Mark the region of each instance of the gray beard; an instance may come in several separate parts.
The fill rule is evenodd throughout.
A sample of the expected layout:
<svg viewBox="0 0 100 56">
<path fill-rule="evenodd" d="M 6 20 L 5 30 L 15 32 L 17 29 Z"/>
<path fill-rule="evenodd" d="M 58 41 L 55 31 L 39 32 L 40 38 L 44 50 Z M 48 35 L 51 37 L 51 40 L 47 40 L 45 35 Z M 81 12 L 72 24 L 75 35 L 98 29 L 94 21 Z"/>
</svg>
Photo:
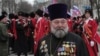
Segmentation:
<svg viewBox="0 0 100 56">
<path fill-rule="evenodd" d="M 56 37 L 57 38 L 63 38 L 68 32 L 68 27 L 67 27 L 64 29 L 55 29 L 51 27 L 51 33 L 53 33 Z"/>
</svg>

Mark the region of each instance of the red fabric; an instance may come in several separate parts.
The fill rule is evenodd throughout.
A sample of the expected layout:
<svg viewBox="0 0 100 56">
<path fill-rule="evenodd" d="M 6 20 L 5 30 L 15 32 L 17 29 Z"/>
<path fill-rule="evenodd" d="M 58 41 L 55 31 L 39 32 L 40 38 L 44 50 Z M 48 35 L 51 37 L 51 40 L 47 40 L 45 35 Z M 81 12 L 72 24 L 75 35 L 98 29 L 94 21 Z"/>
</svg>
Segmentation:
<svg viewBox="0 0 100 56">
<path fill-rule="evenodd" d="M 84 24 L 84 28 L 86 32 L 84 33 L 88 35 L 88 37 L 92 38 L 92 33 L 91 29 L 90 29 L 88 24 Z"/>
<path fill-rule="evenodd" d="M 27 37 L 29 37 L 31 32 L 30 29 L 31 31 L 30 27 L 27 26 L 26 29 L 26 33 L 25 33 Z M 35 27 L 36 23 L 36 19 L 35 18 L 31 18 L 30 20 L 32 23 L 33 27 Z M 34 32 L 33 30 L 32 32 Z M 28 23 L 28 20 L 27 21 Z"/>
<path fill-rule="evenodd" d="M 13 25 L 13 33 L 16 41 L 17 38 L 17 34 L 16 27 L 16 20 L 15 19 L 12 21 Z M 19 20 L 20 24 L 24 24 L 23 19 L 21 19 Z"/>
<path fill-rule="evenodd" d="M 91 19 L 91 21 L 90 19 L 86 25 L 88 26 L 84 28 L 89 37 L 90 41 L 88 40 L 90 44 L 91 39 L 93 42 L 94 40 L 95 45 L 92 47 L 93 53 L 91 53 L 96 55 L 93 56 L 97 56 L 98 50 L 97 43 L 100 43 L 100 38 L 97 33 L 97 22 L 96 24 L 95 20 Z M 88 48 L 90 52 L 91 52 L 91 49 Z M 89 45 L 86 46 L 89 47 Z M 85 38 L 87 38 L 86 36 Z M 86 43 L 87 45 L 87 42 Z M 90 55 L 91 55 L 91 54 L 90 54 Z"/>
<path fill-rule="evenodd" d="M 100 44 L 100 37 L 98 33 L 96 33 L 94 37 L 94 40 L 98 43 Z"/>
<path fill-rule="evenodd" d="M 47 35 L 50 31 L 50 20 L 47 20 L 46 23 L 45 28 L 46 28 L 45 32 Z"/>
<path fill-rule="evenodd" d="M 26 34 L 27 38 L 28 37 L 30 36 L 30 28 L 28 26 L 27 29 L 25 30 L 27 30 L 25 34 Z"/>
<path fill-rule="evenodd" d="M 90 43 L 88 39 L 87 37 L 86 39 L 86 35 L 85 37 L 84 33 L 82 37 L 85 43 L 89 53 L 89 56 L 95 56 L 95 55 L 94 51 L 90 45 Z"/>
<path fill-rule="evenodd" d="M 97 33 L 97 28 L 98 26 L 95 20 L 90 20 L 88 24 L 90 24 L 90 28 L 92 33 L 92 36 L 93 40 L 100 44 L 100 37 Z"/>
<path fill-rule="evenodd" d="M 49 24 L 46 22 L 50 22 L 48 21 L 44 18 L 43 18 L 36 24 L 35 28 L 34 41 L 35 41 L 34 48 L 34 54 L 35 54 L 38 44 L 39 40 L 45 35 L 46 35 L 47 31 L 48 31 L 47 28 L 49 28 L 48 25 Z"/>
<path fill-rule="evenodd" d="M 25 29 L 25 33 L 26 37 L 29 37 L 30 35 L 30 28 L 27 26 L 25 26 L 24 29 Z M 27 21 L 24 23 L 28 23 L 28 22 L 27 18 L 25 21 Z"/>
<path fill-rule="evenodd" d="M 35 18 L 31 18 L 33 26 L 35 26 L 37 21 Z"/>
<path fill-rule="evenodd" d="M 23 19 L 19 19 L 19 22 L 23 25 L 24 24 L 24 20 Z"/>
<path fill-rule="evenodd" d="M 73 21 L 70 19 L 67 20 L 67 21 L 69 29 L 69 32 L 72 32 L 73 25 Z"/>
<path fill-rule="evenodd" d="M 13 33 L 16 41 L 17 38 L 17 34 L 16 27 L 16 20 L 14 20 L 16 19 L 12 20 L 13 28 L 12 26 L 13 29 Z"/>
</svg>

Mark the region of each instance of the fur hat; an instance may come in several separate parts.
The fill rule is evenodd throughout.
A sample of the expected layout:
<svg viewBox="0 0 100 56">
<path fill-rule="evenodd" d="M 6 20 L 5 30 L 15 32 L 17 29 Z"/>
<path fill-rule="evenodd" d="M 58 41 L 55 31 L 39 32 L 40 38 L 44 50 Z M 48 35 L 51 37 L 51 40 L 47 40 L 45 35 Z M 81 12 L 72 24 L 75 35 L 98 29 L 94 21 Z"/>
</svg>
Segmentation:
<svg viewBox="0 0 100 56">
<path fill-rule="evenodd" d="M 32 12 L 28 15 L 33 18 L 35 17 L 35 13 L 33 12 Z"/>
<path fill-rule="evenodd" d="M 2 15 L 7 16 L 7 12 L 6 11 L 2 11 Z"/>
<path fill-rule="evenodd" d="M 93 17 L 93 14 L 92 9 L 87 9 L 86 8 L 85 13 L 89 13 L 91 17 L 92 15 Z"/>
<path fill-rule="evenodd" d="M 38 9 L 35 13 L 41 17 L 43 16 L 43 11 L 39 9 Z"/>
<path fill-rule="evenodd" d="M 24 16 L 24 12 L 20 11 L 18 12 L 18 16 Z"/>
<path fill-rule="evenodd" d="M 0 21 L 6 17 L 5 15 L 1 15 L 0 17 Z"/>
<path fill-rule="evenodd" d="M 15 15 L 12 13 L 9 14 L 9 19 L 11 19 L 15 18 Z"/>
</svg>

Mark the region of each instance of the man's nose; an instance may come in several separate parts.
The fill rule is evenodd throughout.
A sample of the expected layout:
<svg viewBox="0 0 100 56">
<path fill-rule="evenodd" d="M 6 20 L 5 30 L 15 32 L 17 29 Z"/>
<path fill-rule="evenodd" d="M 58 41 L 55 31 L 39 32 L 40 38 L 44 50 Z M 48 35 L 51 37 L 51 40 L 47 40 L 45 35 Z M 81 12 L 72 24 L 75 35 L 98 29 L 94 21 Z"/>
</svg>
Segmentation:
<svg viewBox="0 0 100 56">
<path fill-rule="evenodd" d="M 61 27 L 62 27 L 62 23 L 58 23 L 58 26 Z"/>
</svg>

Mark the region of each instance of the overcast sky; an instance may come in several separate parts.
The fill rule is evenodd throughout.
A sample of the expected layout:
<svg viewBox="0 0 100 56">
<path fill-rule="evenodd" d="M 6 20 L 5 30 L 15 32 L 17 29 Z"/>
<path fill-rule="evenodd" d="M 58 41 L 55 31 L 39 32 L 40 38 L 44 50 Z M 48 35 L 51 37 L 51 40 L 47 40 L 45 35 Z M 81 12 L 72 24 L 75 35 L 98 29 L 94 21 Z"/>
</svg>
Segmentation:
<svg viewBox="0 0 100 56">
<path fill-rule="evenodd" d="M 34 0 L 25 0 L 27 1 L 31 4 L 33 5 L 34 4 Z M 45 0 L 36 0 L 39 2 L 43 2 L 47 0 Z"/>
<path fill-rule="evenodd" d="M 31 4 L 33 5 L 34 4 L 34 0 L 25 0 L 27 1 Z"/>
</svg>

